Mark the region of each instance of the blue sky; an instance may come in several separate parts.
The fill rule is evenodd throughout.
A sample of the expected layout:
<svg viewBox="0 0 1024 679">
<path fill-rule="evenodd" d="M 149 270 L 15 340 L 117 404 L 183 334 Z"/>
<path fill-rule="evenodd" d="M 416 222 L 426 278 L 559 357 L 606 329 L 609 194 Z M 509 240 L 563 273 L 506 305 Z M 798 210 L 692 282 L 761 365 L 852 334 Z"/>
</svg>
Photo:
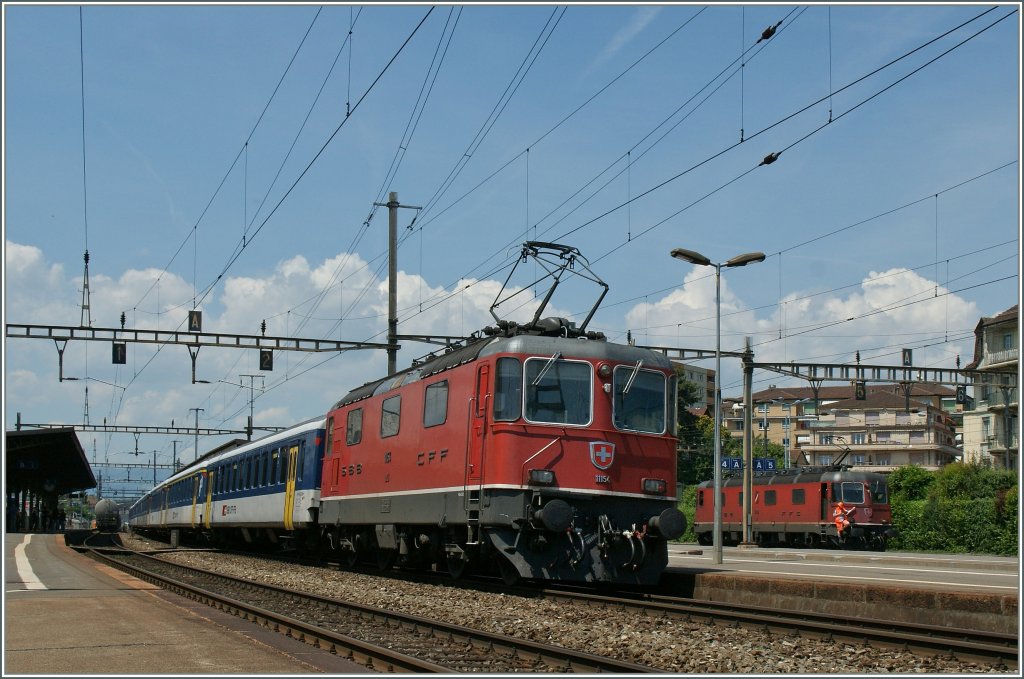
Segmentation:
<svg viewBox="0 0 1024 679">
<path fill-rule="evenodd" d="M 1020 235 L 1020 17 L 1015 5 L 869 5 L 375 6 L 83 6 L 53 5 L 4 4 L 4 319 L 7 324 L 79 325 L 84 250 L 89 249 L 92 325 L 153 329 L 180 328 L 195 298 L 207 331 L 254 335 L 266 319 L 267 334 L 380 342 L 386 327 L 386 211 L 373 208 L 394 190 L 403 204 L 425 208 L 400 213 L 400 332 L 464 335 L 491 322 L 489 307 L 525 239 L 557 241 L 577 247 L 611 290 L 591 326 L 622 342 L 629 330 L 640 344 L 714 349 L 714 271 L 670 259 L 669 250 L 683 246 L 722 262 L 741 252 L 764 251 L 764 263 L 723 271 L 723 350 L 737 350 L 751 336 L 757 360 L 844 362 L 898 363 L 900 348 L 913 348 L 916 364 L 946 368 L 971 359 L 974 325 L 1018 302 Z M 69 343 L 63 373 L 83 379 L 59 383 L 56 348 L 44 340 L 6 339 L 4 347 L 4 420 L 10 429 L 18 411 L 26 422 L 82 422 L 87 384 L 90 421 L 145 425 L 193 424 L 196 407 L 203 427 L 240 428 L 249 412 L 249 374 L 259 373 L 255 352 L 202 349 L 193 386 L 186 348 L 130 345 L 127 366 L 112 366 L 106 343 Z M 253 407 L 258 424 L 284 425 L 321 414 L 346 391 L 384 373 L 385 354 L 367 351 L 335 355 L 278 354 Z M 566 285 L 552 301 L 552 312 L 582 320 L 599 292 L 591 285 Z M 128 435 L 81 434 L 90 459 L 124 461 L 136 442 Z M 138 449 L 170 462 L 171 437 L 142 436 Z M 724 396 L 740 395 L 739 366 L 723 361 Z M 398 355 L 401 368 L 433 347 L 408 343 Z M 757 373 L 755 389 L 787 382 L 776 375 Z M 519 267 L 514 285 L 529 285 L 532 268 Z M 192 439 L 184 436 L 177 449 L 191 460 Z M 764 28 L 780 23 L 773 38 L 757 42 Z M 782 151 L 775 163 L 758 166 L 767 154 Z"/>
</svg>

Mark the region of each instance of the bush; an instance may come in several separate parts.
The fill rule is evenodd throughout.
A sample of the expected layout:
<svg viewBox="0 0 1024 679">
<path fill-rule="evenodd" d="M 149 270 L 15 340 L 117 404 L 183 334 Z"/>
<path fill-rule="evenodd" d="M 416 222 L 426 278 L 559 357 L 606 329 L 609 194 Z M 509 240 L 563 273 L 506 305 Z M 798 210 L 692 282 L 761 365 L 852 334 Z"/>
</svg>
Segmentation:
<svg viewBox="0 0 1024 679">
<path fill-rule="evenodd" d="M 693 526 L 695 518 L 697 489 L 697 485 L 688 485 L 683 490 L 681 499 L 677 506 L 686 518 L 687 524 L 686 532 L 676 540 L 678 542 L 691 543 L 696 541 L 696 535 L 693 530 Z"/>
<path fill-rule="evenodd" d="M 890 474 L 890 496 L 894 527 L 901 533 L 889 545 L 895 549 L 1012 555 L 1018 552 L 1018 490 L 1013 473 L 988 469 L 977 465 L 952 464 L 937 472 L 927 472 L 916 467 L 903 467 Z"/>
</svg>

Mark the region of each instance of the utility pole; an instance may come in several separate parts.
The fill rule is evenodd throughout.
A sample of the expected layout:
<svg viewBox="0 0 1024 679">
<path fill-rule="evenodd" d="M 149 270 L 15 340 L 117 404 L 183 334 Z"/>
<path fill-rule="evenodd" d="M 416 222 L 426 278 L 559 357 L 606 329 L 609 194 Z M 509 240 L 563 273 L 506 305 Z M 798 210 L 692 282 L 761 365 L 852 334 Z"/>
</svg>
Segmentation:
<svg viewBox="0 0 1024 679">
<path fill-rule="evenodd" d="M 238 377 L 243 378 L 249 378 L 250 382 L 250 397 L 249 401 L 250 407 L 250 412 L 247 429 L 247 440 L 252 440 L 254 409 L 254 378 L 261 378 L 261 392 L 263 389 L 263 384 L 264 376 L 262 375 L 243 374 Z"/>
<path fill-rule="evenodd" d="M 752 496 L 752 450 L 753 446 L 752 427 L 753 408 L 752 397 L 753 368 L 752 364 L 753 354 L 750 337 L 747 337 L 742 359 L 743 371 L 744 409 L 743 454 L 742 529 L 742 535 L 741 544 L 746 545 L 752 544 L 751 518 Z"/>
<path fill-rule="evenodd" d="M 198 459 L 199 455 L 198 448 L 198 435 L 199 429 L 198 424 L 200 411 L 206 411 L 202 408 L 189 408 L 190 412 L 195 410 L 195 425 L 194 452 L 195 454 L 194 461 Z"/>
<path fill-rule="evenodd" d="M 387 335 L 388 375 L 394 374 L 397 370 L 397 326 L 398 322 L 397 315 L 397 212 L 399 208 L 406 208 L 418 210 L 422 207 L 402 205 L 398 202 L 397 192 L 389 192 L 389 202 L 382 204 L 378 202 L 374 205 L 387 207 L 389 211 L 389 265 L 388 330 Z"/>
</svg>

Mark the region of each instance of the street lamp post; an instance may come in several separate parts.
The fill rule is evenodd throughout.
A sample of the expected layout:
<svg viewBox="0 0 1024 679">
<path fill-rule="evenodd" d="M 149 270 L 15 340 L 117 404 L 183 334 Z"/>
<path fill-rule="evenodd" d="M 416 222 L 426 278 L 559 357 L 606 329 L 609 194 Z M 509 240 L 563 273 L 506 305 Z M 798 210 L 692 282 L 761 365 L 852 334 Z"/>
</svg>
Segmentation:
<svg viewBox="0 0 1024 679">
<path fill-rule="evenodd" d="M 765 260 L 765 253 L 755 252 L 738 255 L 723 263 L 713 263 L 705 256 L 697 252 L 681 248 L 675 248 L 670 253 L 672 257 L 701 266 L 711 266 L 715 267 L 716 285 L 716 353 L 715 376 L 714 437 L 714 479 L 713 483 L 714 501 L 713 544 L 712 564 L 721 564 L 723 560 L 722 541 L 722 491 L 721 444 L 721 372 L 720 368 L 721 338 L 721 308 L 720 291 L 721 269 L 725 267 L 735 267 Z"/>
</svg>

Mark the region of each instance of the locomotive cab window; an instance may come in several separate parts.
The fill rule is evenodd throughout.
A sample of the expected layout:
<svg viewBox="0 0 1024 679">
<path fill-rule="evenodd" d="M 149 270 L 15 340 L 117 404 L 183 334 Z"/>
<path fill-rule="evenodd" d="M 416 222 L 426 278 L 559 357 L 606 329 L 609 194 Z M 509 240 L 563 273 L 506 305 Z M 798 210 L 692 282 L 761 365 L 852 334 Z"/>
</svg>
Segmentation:
<svg viewBox="0 0 1024 679">
<path fill-rule="evenodd" d="M 805 489 L 801 488 L 795 488 L 791 490 L 791 501 L 793 505 L 800 504 L 805 504 Z"/>
<path fill-rule="evenodd" d="M 558 360 L 559 353 L 549 358 L 532 358 L 527 360 L 525 366 L 526 418 L 532 422 L 585 425 L 591 421 L 592 403 L 592 366 L 587 362 Z"/>
<path fill-rule="evenodd" d="M 522 405 L 522 369 L 519 359 L 508 357 L 502 357 L 497 360 L 494 394 L 494 420 L 499 421 L 513 421 L 520 418 Z"/>
<path fill-rule="evenodd" d="M 641 369 L 641 361 L 634 365 L 620 365 L 615 368 L 613 374 L 613 420 L 616 428 L 649 433 L 661 433 L 665 432 L 666 390 L 666 380 L 664 375 L 660 373 Z"/>
<path fill-rule="evenodd" d="M 447 416 L 448 395 L 449 389 L 447 380 L 427 385 L 425 390 L 423 422 L 423 427 L 431 427 L 444 424 Z"/>
</svg>

